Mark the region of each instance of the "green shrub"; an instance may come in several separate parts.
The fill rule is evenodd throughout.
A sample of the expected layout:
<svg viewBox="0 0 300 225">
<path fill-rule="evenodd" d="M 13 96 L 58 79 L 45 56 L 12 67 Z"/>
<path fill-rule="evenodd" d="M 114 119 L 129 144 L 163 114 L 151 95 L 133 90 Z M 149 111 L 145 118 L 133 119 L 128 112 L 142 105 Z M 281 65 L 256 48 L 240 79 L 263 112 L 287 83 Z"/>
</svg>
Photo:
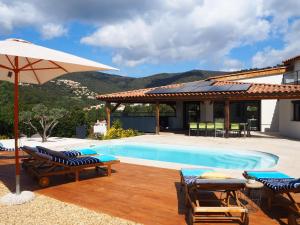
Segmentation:
<svg viewBox="0 0 300 225">
<path fill-rule="evenodd" d="M 113 120 L 112 127 L 113 128 L 118 129 L 122 129 L 122 122 L 118 119 L 114 121 Z"/>
<path fill-rule="evenodd" d="M 130 129 L 126 129 L 125 131 L 122 127 L 122 124 L 120 120 L 115 120 L 113 123 L 112 127 L 108 130 L 106 134 L 103 138 L 104 139 L 116 139 L 128 137 L 131 137 L 139 135 L 139 134 L 136 130 Z"/>
<path fill-rule="evenodd" d="M 122 130 L 121 134 L 121 138 L 126 137 L 130 137 L 139 135 L 138 134 L 138 132 L 132 129 L 128 129 L 126 130 Z"/>
<path fill-rule="evenodd" d="M 121 137 L 122 129 L 120 128 L 117 129 L 113 127 L 111 127 L 107 132 L 105 136 L 104 135 L 104 139 L 116 139 Z"/>
<path fill-rule="evenodd" d="M 9 139 L 9 137 L 5 135 L 0 135 L 0 140 L 3 139 L 1 140 L 8 139 Z"/>
</svg>

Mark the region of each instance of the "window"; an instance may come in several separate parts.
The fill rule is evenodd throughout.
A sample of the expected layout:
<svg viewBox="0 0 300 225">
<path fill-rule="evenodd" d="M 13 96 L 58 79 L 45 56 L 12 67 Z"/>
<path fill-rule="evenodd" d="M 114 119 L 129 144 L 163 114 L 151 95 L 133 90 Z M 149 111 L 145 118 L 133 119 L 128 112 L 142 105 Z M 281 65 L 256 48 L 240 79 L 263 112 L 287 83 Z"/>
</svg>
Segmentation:
<svg viewBox="0 0 300 225">
<path fill-rule="evenodd" d="M 300 100 L 296 101 L 291 102 L 293 103 L 293 120 L 296 121 L 300 121 Z"/>
</svg>

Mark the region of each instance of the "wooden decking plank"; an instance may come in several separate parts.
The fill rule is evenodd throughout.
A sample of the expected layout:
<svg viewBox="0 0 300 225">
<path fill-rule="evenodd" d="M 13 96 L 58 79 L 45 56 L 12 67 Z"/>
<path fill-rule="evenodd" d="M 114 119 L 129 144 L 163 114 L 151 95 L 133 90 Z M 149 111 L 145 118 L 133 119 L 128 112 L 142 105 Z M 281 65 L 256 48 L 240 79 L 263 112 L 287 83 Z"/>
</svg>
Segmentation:
<svg viewBox="0 0 300 225">
<path fill-rule="evenodd" d="M 186 224 L 183 197 L 183 192 L 181 193 L 179 189 L 179 183 L 180 179 L 178 171 L 166 169 L 129 164 L 121 163 L 112 167 L 116 171 L 109 177 L 96 175 L 95 171 L 85 171 L 80 174 L 81 181 L 75 183 L 73 178 L 69 178 L 65 176 L 58 176 L 51 178 L 50 187 L 43 189 L 38 188 L 36 181 L 22 171 L 21 182 L 23 188 L 29 190 L 33 190 L 38 193 L 52 197 L 65 202 L 71 203 L 100 212 L 146 224 L 173 225 L 177 225 Z M 278 209 L 272 209 L 272 214 L 264 208 L 254 213 L 250 213 L 250 225 L 273 225 L 280 224 L 279 220 L 282 210 Z M 14 159 L 1 158 L 4 153 L 0 153 L 0 179 L 10 188 L 13 190 L 14 186 Z M 200 223 L 203 224 L 217 224 L 213 222 L 209 223 Z M 286 222 L 286 216 L 282 221 Z M 236 224 L 230 222 L 225 224 Z"/>
</svg>

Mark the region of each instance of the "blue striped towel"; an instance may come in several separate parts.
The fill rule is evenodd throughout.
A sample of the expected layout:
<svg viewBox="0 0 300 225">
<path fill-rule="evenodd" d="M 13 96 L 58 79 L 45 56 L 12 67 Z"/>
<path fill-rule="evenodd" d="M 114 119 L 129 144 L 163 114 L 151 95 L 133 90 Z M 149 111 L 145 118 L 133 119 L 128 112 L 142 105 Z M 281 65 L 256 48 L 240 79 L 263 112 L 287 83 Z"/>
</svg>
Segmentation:
<svg viewBox="0 0 300 225">
<path fill-rule="evenodd" d="M 264 184 L 267 187 L 274 191 L 284 191 L 284 190 L 288 191 L 292 190 L 291 191 L 296 189 L 300 191 L 300 179 L 286 178 L 276 179 L 278 178 L 258 178 L 257 180 Z"/>
</svg>

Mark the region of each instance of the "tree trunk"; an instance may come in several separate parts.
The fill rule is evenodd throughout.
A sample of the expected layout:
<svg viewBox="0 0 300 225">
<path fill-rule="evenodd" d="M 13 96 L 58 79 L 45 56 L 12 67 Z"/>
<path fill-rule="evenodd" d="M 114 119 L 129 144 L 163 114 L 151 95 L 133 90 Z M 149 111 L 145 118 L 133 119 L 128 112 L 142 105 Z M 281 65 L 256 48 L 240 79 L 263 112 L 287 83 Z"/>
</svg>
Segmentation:
<svg viewBox="0 0 300 225">
<path fill-rule="evenodd" d="M 47 142 L 47 137 L 45 129 L 42 135 L 42 142 Z"/>
</svg>

